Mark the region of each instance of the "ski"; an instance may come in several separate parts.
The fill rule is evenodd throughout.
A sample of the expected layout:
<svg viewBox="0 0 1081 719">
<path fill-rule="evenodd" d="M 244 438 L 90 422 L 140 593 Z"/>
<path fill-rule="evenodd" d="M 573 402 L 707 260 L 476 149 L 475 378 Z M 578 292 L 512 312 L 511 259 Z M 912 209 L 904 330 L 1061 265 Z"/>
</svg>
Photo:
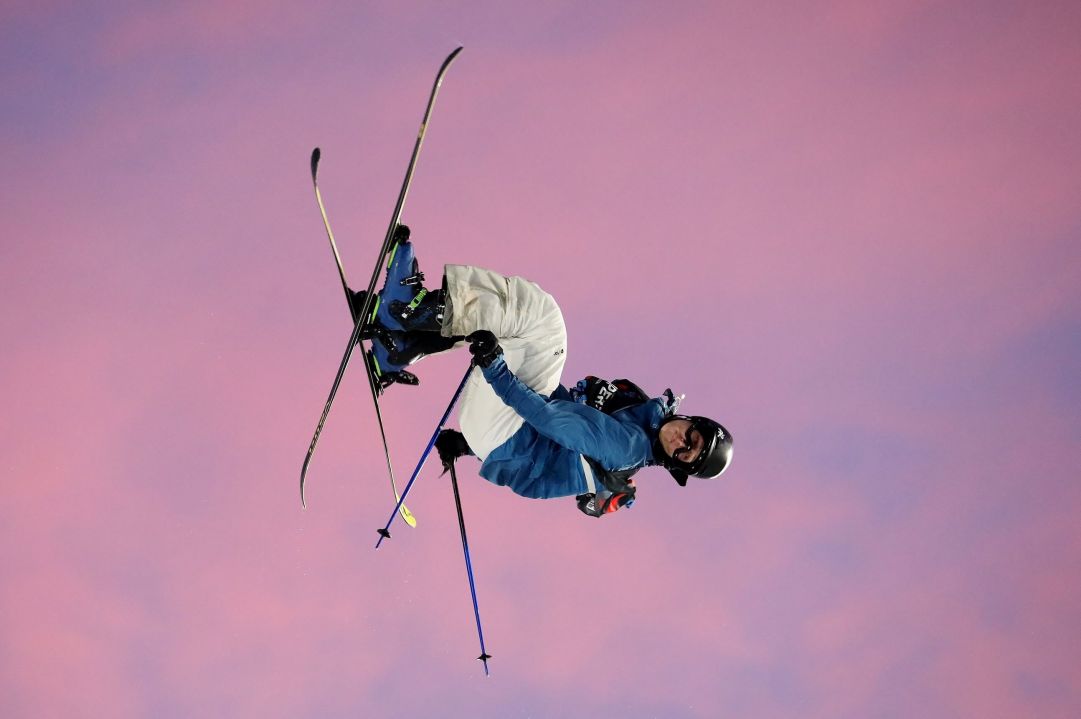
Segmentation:
<svg viewBox="0 0 1081 719">
<path fill-rule="evenodd" d="M 373 313 L 375 293 L 380 271 L 395 242 L 395 234 L 400 221 L 405 201 L 412 182 L 416 164 L 439 89 L 450 66 L 463 48 L 458 46 L 444 61 L 438 71 L 417 136 L 413 151 L 388 229 L 360 308 L 353 307 L 352 295 L 346 283 L 336 246 L 331 238 L 347 298 L 354 313 L 354 327 L 328 397 L 314 433 L 302 466 L 300 481 L 302 506 L 306 506 L 305 483 L 308 469 L 318 441 L 355 346 L 361 341 Z M 379 396 L 383 390 L 374 361 L 370 354 L 362 349 L 371 392 L 381 422 L 379 407 Z M 313 175 L 318 156 L 313 152 Z"/>
<path fill-rule="evenodd" d="M 322 151 L 318 147 L 313 150 L 310 161 L 312 181 L 316 199 L 335 260 L 351 317 L 355 323 L 358 316 L 358 309 L 355 305 L 353 293 L 346 277 L 344 267 L 329 221 L 328 216 L 318 183 L 318 169 Z M 377 400 L 375 406 L 377 421 L 383 446 L 389 478 L 396 503 L 403 518 L 411 527 L 416 527 L 416 518 L 400 499 L 396 486 L 393 467 L 390 457 L 386 434 L 379 404 Z M 301 494 L 302 506 L 306 506 L 303 481 L 302 482 Z"/>
</svg>

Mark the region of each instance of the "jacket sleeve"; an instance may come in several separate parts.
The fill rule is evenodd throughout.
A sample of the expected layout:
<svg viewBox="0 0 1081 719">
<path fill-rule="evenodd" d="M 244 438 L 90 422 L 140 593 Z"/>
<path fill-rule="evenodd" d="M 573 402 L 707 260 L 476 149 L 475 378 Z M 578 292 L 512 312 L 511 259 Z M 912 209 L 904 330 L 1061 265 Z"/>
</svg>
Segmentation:
<svg viewBox="0 0 1081 719">
<path fill-rule="evenodd" d="M 649 439 L 644 431 L 633 425 L 623 423 L 596 409 L 570 401 L 545 398 L 527 386 L 512 373 L 501 356 L 482 370 L 486 379 L 503 402 L 513 409 L 540 434 L 562 446 L 587 456 L 612 469 L 631 466 L 647 460 L 652 454 Z"/>
</svg>

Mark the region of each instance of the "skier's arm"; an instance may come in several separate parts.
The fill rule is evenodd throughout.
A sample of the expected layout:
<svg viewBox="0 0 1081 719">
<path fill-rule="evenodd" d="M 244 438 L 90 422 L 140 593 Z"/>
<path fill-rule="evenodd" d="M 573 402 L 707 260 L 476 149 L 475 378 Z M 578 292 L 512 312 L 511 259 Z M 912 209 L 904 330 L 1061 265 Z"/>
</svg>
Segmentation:
<svg viewBox="0 0 1081 719">
<path fill-rule="evenodd" d="M 645 433 L 618 421 L 600 411 L 584 405 L 564 400 L 551 400 L 542 396 L 527 386 L 512 373 L 501 356 L 495 358 L 488 366 L 482 369 L 484 376 L 499 397 L 542 435 L 567 448 L 592 458 L 609 467 L 626 466 L 650 457 L 649 441 Z"/>
</svg>

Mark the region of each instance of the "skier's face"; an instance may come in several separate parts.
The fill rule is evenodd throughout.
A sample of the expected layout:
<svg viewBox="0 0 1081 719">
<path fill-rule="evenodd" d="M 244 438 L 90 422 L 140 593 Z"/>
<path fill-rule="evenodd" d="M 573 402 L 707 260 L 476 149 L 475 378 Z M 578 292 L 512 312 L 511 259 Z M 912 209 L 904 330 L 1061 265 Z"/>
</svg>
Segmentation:
<svg viewBox="0 0 1081 719">
<path fill-rule="evenodd" d="M 691 464 L 697 459 L 705 444 L 704 439 L 687 419 L 672 419 L 659 428 L 659 439 L 663 449 L 668 456 L 684 463 Z"/>
</svg>

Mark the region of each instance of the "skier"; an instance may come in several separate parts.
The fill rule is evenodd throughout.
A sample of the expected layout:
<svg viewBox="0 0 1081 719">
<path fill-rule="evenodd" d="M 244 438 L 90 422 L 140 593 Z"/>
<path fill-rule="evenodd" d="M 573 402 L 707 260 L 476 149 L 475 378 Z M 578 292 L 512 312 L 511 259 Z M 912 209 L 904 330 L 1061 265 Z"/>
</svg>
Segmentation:
<svg viewBox="0 0 1081 719">
<path fill-rule="evenodd" d="M 634 503 L 636 488 L 631 476 L 644 466 L 661 465 L 684 487 L 689 477 L 716 478 L 729 466 L 733 438 L 724 427 L 710 418 L 677 414 L 680 399 L 669 390 L 652 399 L 629 380 L 607 381 L 588 376 L 570 390 L 558 382 L 565 362 L 566 331 L 562 314 L 554 299 L 533 282 L 471 266 L 446 264 L 440 290 L 425 290 L 406 225 L 397 227 L 397 244 L 388 266 L 386 284 L 376 303 L 373 343 L 374 367 L 382 387 L 395 383 L 416 384 L 418 379 L 404 368 L 424 356 L 469 343 L 476 366 L 465 387 L 459 405 L 460 432 L 444 429 L 435 445 L 445 466 L 464 454 L 481 459 L 480 475 L 527 498 L 575 497 L 579 510 L 597 518 Z"/>
</svg>

